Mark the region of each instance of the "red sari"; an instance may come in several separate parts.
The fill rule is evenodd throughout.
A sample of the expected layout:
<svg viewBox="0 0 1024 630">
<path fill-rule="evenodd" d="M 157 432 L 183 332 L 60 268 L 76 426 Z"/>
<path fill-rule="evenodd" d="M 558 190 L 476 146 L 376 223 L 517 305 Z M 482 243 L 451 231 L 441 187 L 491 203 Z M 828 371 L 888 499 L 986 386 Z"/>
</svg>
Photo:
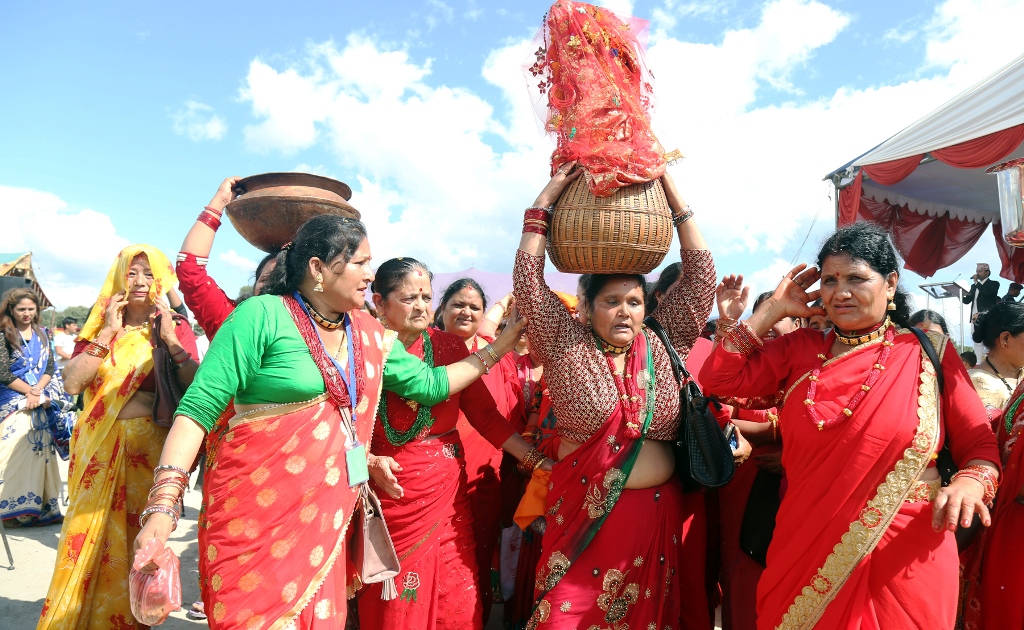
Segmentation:
<svg viewBox="0 0 1024 630">
<path fill-rule="evenodd" d="M 1024 443 L 1020 439 L 1024 429 L 1024 383 L 1020 383 L 1012 395 L 1004 418 L 999 419 L 998 436 L 1003 466 L 1003 474 L 991 526 L 985 533 L 981 574 L 978 597 L 969 599 L 965 613 L 965 630 L 992 630 L 1010 628 L 1024 628 L 1024 541 L 1021 536 L 1024 526 L 1024 506 L 1016 501 L 1024 486 Z"/>
<path fill-rule="evenodd" d="M 779 415 L 788 487 L 779 512 L 775 532 L 758 589 L 758 628 L 952 628 L 957 607 L 958 561 L 953 533 L 931 530 L 931 503 L 938 486 L 917 481 L 947 436 L 954 459 L 961 464 L 972 458 L 995 461 L 995 441 L 982 406 L 951 343 L 940 337 L 945 390 L 940 403 L 934 370 L 915 335 L 900 330 L 880 377 L 849 418 L 819 431 L 803 402 L 808 398 L 808 372 L 821 364 L 819 353 L 828 356 L 835 335 L 801 330 L 771 341 L 748 357 L 717 347 L 701 372 L 702 382 L 711 393 L 729 396 L 768 396 L 782 387 L 787 393 Z M 875 340 L 837 358 L 826 359 L 820 373 L 814 402 L 825 418 L 835 417 L 859 390 L 880 353 L 882 340 Z"/>
<path fill-rule="evenodd" d="M 537 605 L 527 628 L 563 629 L 599 627 L 679 627 L 680 603 L 676 574 L 684 563 L 678 536 L 681 530 L 682 490 L 677 478 L 653 488 L 626 490 L 625 485 L 642 445 L 655 404 L 643 381 L 655 378 L 647 334 L 638 335 L 627 354 L 625 372 L 635 378 L 626 379 L 626 396 L 639 398 L 638 409 L 620 400 L 609 418 L 585 443 L 555 465 L 549 481 L 547 526 L 536 576 Z"/>
<path fill-rule="evenodd" d="M 347 554 L 359 487 L 349 488 L 345 459 L 347 438 L 341 424 L 352 414 L 349 395 L 309 318 L 293 297 L 285 296 L 284 301 L 323 376 L 328 391 L 311 401 L 283 405 L 233 417 L 212 445 L 204 485 L 206 497 L 199 531 L 200 565 L 203 597 L 211 629 L 266 628 L 345 629 L 349 585 L 357 578 Z M 351 313 L 356 375 L 356 436 L 364 445 L 370 440 L 384 361 L 393 340 L 372 317 L 357 311 Z"/>
<path fill-rule="evenodd" d="M 382 417 L 375 427 L 371 451 L 374 455 L 393 457 L 404 469 L 396 475 L 405 495 L 398 500 L 376 488 L 401 564 L 401 572 L 396 580 L 400 598 L 387 601 L 381 599 L 381 584 L 371 585 L 359 594 L 359 614 L 362 627 L 419 630 L 447 629 L 456 630 L 483 628 L 481 595 L 489 597 L 491 592 L 482 593 L 478 587 L 478 568 L 472 514 L 466 493 L 464 451 L 459 432 L 454 429 L 460 412 L 465 413 L 474 432 L 486 439 L 488 448 L 493 449 L 513 435 L 513 430 L 499 413 L 484 383 L 478 381 L 431 409 L 433 424 L 404 445 L 395 446 L 388 438 Z M 468 351 L 460 338 L 436 329 L 429 329 L 436 366 L 449 365 L 468 357 Z M 400 433 L 409 430 L 416 420 L 416 408 L 394 393 L 385 391 L 387 422 Z M 425 354 L 422 337 L 406 350 L 421 359 Z"/>
</svg>

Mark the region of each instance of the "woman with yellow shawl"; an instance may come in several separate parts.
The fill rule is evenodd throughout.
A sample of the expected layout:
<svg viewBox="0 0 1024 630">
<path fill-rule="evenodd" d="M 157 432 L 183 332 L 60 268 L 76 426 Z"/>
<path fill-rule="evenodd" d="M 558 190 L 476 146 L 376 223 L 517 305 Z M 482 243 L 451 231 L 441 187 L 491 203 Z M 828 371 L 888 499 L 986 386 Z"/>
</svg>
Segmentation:
<svg viewBox="0 0 1024 630">
<path fill-rule="evenodd" d="M 83 393 L 84 406 L 72 436 L 69 481 L 70 504 L 63 525 L 54 572 L 38 627 L 125 629 L 140 628 L 131 614 L 128 592 L 128 577 L 132 559 L 132 542 L 139 531 L 139 514 L 146 504 L 152 478 L 168 429 L 154 424 L 151 416 L 156 382 L 153 369 L 151 323 L 158 314 L 165 315 L 163 322 L 172 321 L 164 296 L 177 282 L 172 266 L 161 252 L 149 245 L 132 245 L 122 250 L 112 266 L 95 305 L 77 341 L 75 351 L 64 372 L 66 390 L 72 394 Z M 191 383 L 197 369 L 195 339 L 189 325 L 171 326 L 161 325 L 161 336 L 178 368 L 175 375 L 183 389 Z"/>
</svg>

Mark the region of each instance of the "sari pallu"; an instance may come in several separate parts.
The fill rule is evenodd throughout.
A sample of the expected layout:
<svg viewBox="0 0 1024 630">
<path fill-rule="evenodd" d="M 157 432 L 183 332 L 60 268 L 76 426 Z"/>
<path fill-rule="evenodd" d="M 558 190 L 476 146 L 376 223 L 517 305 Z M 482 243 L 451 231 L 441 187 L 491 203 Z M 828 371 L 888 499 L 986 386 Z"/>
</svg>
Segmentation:
<svg viewBox="0 0 1024 630">
<path fill-rule="evenodd" d="M 132 542 L 139 531 L 138 515 L 145 506 L 152 479 L 168 429 L 155 426 L 149 417 L 118 419 L 118 413 L 136 392 L 152 368 L 152 355 L 148 331 L 131 331 L 115 341 L 108 356 L 101 362 L 97 375 L 84 392 L 84 406 L 72 434 L 68 485 L 70 502 L 58 546 L 56 563 L 39 624 L 39 628 L 137 628 L 127 597 Z"/>
<path fill-rule="evenodd" d="M 645 334 L 637 337 L 626 360 L 626 372 L 640 382 L 640 416 L 627 411 L 621 399 L 612 414 L 586 442 L 554 466 L 549 482 L 547 521 L 536 577 L 537 603 L 527 629 L 614 628 L 679 627 L 680 611 L 677 573 L 682 561 L 679 534 L 682 530 L 682 487 L 675 477 L 658 487 L 625 491 L 625 484 L 637 458 L 653 411 L 653 375 L 649 341 Z"/>
<path fill-rule="evenodd" d="M 199 528 L 201 589 L 211 629 L 344 629 L 347 615 L 347 598 L 353 594 L 358 571 L 349 558 L 352 519 L 357 507 L 358 487 L 349 487 L 346 464 L 347 435 L 343 425 L 351 416 L 350 396 L 336 366 L 325 352 L 313 323 L 294 297 L 282 298 L 324 379 L 326 394 L 305 403 L 284 404 L 233 417 L 211 447 L 204 485 L 204 506 Z M 350 316 L 356 387 L 355 427 L 357 439 L 365 445 L 371 438 L 374 410 L 382 387 L 383 361 L 393 341 L 373 318 L 354 311 Z"/>
<path fill-rule="evenodd" d="M 376 455 L 393 457 L 404 469 L 397 477 L 404 490 L 403 498 L 397 499 L 376 488 L 401 565 L 401 571 L 395 580 L 399 593 L 399 599 L 385 601 L 381 599 L 382 584 L 372 584 L 359 594 L 360 626 L 367 628 L 401 628 L 409 630 L 466 630 L 483 628 L 481 596 L 477 587 L 476 547 L 469 503 L 466 495 L 462 444 L 458 432 L 453 431 L 429 440 L 416 439 L 399 447 L 392 445 L 378 428 L 371 451 Z"/>
<path fill-rule="evenodd" d="M 849 418 L 819 431 L 805 406 L 809 382 L 805 374 L 792 385 L 779 415 L 784 444 L 783 458 L 788 484 L 758 590 L 758 628 L 952 628 L 955 615 L 957 592 L 957 554 L 953 534 L 931 530 L 931 501 L 905 502 L 939 445 L 938 396 L 934 369 L 914 335 L 898 334 L 882 375 Z M 878 357 L 880 342 L 866 344 L 838 358 L 827 360 L 820 373 L 815 403 L 825 418 L 832 418 L 858 390 Z M 832 343 L 828 335 L 822 353 Z"/>
</svg>

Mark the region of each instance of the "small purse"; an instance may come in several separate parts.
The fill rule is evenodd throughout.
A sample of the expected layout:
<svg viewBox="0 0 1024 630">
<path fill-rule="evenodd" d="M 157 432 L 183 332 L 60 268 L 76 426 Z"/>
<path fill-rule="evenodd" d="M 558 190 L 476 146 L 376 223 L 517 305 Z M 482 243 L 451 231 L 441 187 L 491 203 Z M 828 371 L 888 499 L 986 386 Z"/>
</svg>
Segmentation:
<svg viewBox="0 0 1024 630">
<path fill-rule="evenodd" d="M 359 492 L 359 501 L 362 517 L 359 523 L 362 530 L 356 534 L 354 545 L 354 558 L 356 566 L 360 568 L 360 579 L 365 584 L 383 583 L 381 599 L 386 600 L 396 599 L 398 595 L 395 580 L 400 571 L 400 563 L 385 521 L 379 499 L 368 483 L 362 483 Z"/>
<path fill-rule="evenodd" d="M 710 405 L 719 403 L 704 396 L 699 387 L 690 374 L 659 323 L 652 316 L 645 319 L 645 325 L 657 335 L 667 350 L 676 379 L 680 384 L 680 423 L 679 438 L 675 445 L 676 469 L 681 479 L 684 492 L 694 492 L 704 488 L 717 488 L 725 485 L 732 479 L 735 469 L 733 454 L 727 438 L 711 410 Z"/>
<path fill-rule="evenodd" d="M 184 394 L 184 390 L 179 383 L 176 375 L 177 369 L 167 345 L 160 336 L 160 331 L 162 315 L 158 314 L 155 318 L 151 333 L 151 339 L 154 368 L 154 376 L 156 384 L 154 400 L 152 410 L 152 422 L 158 426 L 167 427 L 171 426 L 179 403 Z M 188 325 L 188 320 L 175 312 L 172 316 L 172 325 Z"/>
</svg>

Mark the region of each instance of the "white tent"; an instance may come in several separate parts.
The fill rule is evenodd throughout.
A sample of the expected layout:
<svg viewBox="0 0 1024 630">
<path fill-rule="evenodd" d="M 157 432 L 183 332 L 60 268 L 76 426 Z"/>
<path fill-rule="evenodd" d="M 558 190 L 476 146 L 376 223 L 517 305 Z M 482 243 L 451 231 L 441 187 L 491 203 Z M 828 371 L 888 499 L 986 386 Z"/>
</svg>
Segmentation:
<svg viewBox="0 0 1024 630">
<path fill-rule="evenodd" d="M 860 218 L 879 222 L 889 228 L 905 256 L 917 246 L 916 239 L 926 233 L 933 238 L 937 230 L 928 230 L 916 215 L 953 219 L 942 226 L 947 233 L 963 232 L 957 244 L 962 251 L 950 261 L 951 252 L 928 251 L 931 261 L 914 270 L 927 276 L 937 269 L 953 263 L 977 241 L 985 224 L 999 224 L 999 204 L 995 177 L 984 173 L 986 167 L 1013 157 L 1024 157 L 1024 56 L 1021 56 L 889 139 L 826 176 L 842 191 L 837 197 L 837 223 L 842 226 Z M 886 203 L 895 213 L 882 212 L 880 203 Z M 905 229 L 908 222 L 914 224 L 913 230 Z M 1000 242 L 1002 253 L 1008 249 Z M 1008 270 L 1004 259 L 1004 276 Z M 965 248 L 964 238 L 971 241 Z"/>
</svg>

